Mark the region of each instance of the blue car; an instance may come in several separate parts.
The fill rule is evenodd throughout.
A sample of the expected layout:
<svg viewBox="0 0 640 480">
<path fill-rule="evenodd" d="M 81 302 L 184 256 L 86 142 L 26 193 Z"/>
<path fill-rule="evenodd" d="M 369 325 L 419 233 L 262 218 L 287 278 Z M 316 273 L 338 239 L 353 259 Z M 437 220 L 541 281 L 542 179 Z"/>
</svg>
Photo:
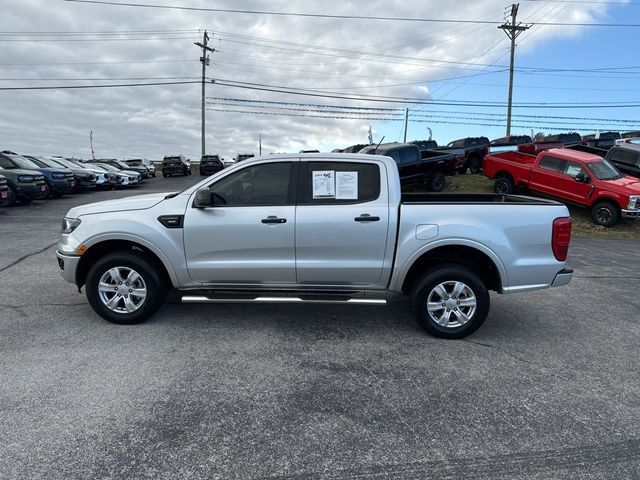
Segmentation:
<svg viewBox="0 0 640 480">
<path fill-rule="evenodd" d="M 15 168 L 30 170 L 40 172 L 43 176 L 48 187 L 49 195 L 53 197 L 59 197 L 65 194 L 69 194 L 74 191 L 76 184 L 73 173 L 67 169 L 59 168 L 42 167 L 29 159 L 10 151 L 3 151 L 2 156 L 5 160 L 11 162 Z"/>
</svg>

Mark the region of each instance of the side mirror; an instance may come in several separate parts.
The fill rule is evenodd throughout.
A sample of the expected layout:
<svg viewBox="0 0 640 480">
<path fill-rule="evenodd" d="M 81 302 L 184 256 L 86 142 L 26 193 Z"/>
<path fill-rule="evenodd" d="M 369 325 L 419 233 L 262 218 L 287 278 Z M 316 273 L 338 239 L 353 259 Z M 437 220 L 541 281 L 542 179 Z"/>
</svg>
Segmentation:
<svg viewBox="0 0 640 480">
<path fill-rule="evenodd" d="M 201 209 L 213 206 L 213 204 L 211 200 L 211 196 L 210 191 L 208 187 L 204 187 L 197 190 L 195 198 L 193 203 L 193 207 Z"/>
<path fill-rule="evenodd" d="M 583 183 L 589 183 L 590 181 L 590 177 L 585 173 L 579 173 L 574 177 L 575 181 Z"/>
</svg>

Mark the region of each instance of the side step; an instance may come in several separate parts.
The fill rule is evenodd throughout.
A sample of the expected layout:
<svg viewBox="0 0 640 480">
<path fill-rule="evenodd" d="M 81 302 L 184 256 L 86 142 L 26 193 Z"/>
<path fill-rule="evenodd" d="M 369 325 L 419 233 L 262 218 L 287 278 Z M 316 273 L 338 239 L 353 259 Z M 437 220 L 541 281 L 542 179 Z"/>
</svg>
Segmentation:
<svg viewBox="0 0 640 480">
<path fill-rule="evenodd" d="M 223 297 L 225 296 L 184 295 L 181 300 L 184 303 L 217 303 L 221 304 L 226 303 L 281 303 L 285 304 L 294 303 L 321 304 L 347 304 L 370 305 L 387 305 L 387 299 L 361 298 L 356 298 L 345 296 L 335 296 L 311 295 L 289 296 L 266 296 L 262 295 L 256 296 L 245 296 L 237 297 L 231 296 Z"/>
</svg>

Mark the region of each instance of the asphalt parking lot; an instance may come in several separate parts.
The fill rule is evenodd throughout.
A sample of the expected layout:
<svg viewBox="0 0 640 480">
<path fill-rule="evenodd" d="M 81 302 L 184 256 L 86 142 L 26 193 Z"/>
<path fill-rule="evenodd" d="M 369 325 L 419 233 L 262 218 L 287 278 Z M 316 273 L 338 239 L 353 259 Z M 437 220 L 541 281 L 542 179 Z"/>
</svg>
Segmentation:
<svg viewBox="0 0 640 480">
<path fill-rule="evenodd" d="M 640 239 L 628 241 L 573 239 L 569 261 L 576 274 L 568 287 L 511 296 L 492 295 L 492 310 L 484 326 L 467 340 L 445 341 L 427 336 L 415 323 L 404 298 L 385 307 L 294 305 L 165 305 L 149 323 L 128 327 L 109 324 L 93 313 L 84 296 L 59 276 L 54 253 L 62 217 L 74 205 L 140 193 L 180 190 L 200 179 L 194 176 L 185 178 L 151 179 L 137 189 L 79 195 L 0 210 L 0 447 L 0 479 L 146 478 L 269 479 L 361 478 L 442 479 L 623 479 L 640 478 Z"/>
</svg>

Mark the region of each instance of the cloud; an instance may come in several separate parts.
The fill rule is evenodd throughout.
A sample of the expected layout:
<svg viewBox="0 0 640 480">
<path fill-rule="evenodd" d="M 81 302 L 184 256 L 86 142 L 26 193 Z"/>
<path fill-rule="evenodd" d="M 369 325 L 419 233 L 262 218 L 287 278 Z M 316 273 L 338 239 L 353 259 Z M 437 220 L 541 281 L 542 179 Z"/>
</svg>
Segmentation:
<svg viewBox="0 0 640 480">
<path fill-rule="evenodd" d="M 2 86 L 126 83 L 198 79 L 201 73 L 200 52 L 193 42 L 201 40 L 203 28 L 212 32 L 213 53 L 207 75 L 213 78 L 314 90 L 330 90 L 337 95 L 354 94 L 426 98 L 443 93 L 442 84 L 432 81 L 483 72 L 482 64 L 504 65 L 508 40 L 495 24 L 487 25 L 323 19 L 143 9 L 35 0 L 24 0 L 3 8 L 3 23 L 7 31 L 37 32 L 37 36 L 9 37 L 13 42 L 3 41 L 0 58 L 3 74 Z M 142 156 L 159 160 L 164 154 L 183 153 L 195 160 L 200 154 L 200 109 L 201 92 L 200 84 L 73 90 L 0 92 L 3 108 L 0 124 L 0 146 L 25 153 L 89 156 L 89 131 L 93 129 L 97 155 L 108 157 Z M 258 136 L 262 134 L 263 152 L 320 148 L 324 150 L 366 141 L 369 121 L 308 118 L 209 111 L 207 115 L 207 143 L 209 152 L 231 157 L 238 153 L 258 153 Z M 363 2 L 329 0 L 315 5 L 293 6 L 289 1 L 216 2 L 218 8 L 267 9 L 275 11 L 295 10 L 316 13 L 503 20 L 504 2 L 369 1 Z M 525 20 L 588 21 L 607 15 L 605 5 L 563 5 L 533 2 L 520 7 L 520 18 Z M 274 101 L 405 108 L 399 105 L 289 95 L 207 84 L 208 96 Z M 580 28 L 536 27 L 523 45 L 528 49 L 557 36 L 579 34 Z M 41 32 L 107 32 L 136 31 L 125 35 L 48 35 Z M 189 6 L 209 6 L 206 1 L 191 1 Z M 443 62 L 471 62 L 474 66 Z"/>
</svg>

